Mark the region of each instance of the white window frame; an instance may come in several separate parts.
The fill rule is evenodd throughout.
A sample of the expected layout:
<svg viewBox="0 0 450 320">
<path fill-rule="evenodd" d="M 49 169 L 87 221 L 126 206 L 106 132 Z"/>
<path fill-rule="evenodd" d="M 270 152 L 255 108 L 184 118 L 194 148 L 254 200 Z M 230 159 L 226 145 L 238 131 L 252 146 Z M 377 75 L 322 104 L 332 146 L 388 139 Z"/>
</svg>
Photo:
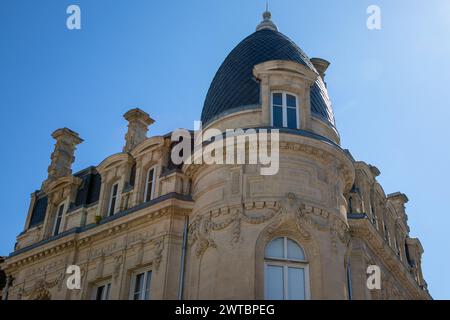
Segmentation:
<svg viewBox="0 0 450 320">
<path fill-rule="evenodd" d="M 133 272 L 131 277 L 129 293 L 129 300 L 134 300 L 135 292 L 135 287 L 137 276 L 141 274 L 144 274 L 143 285 L 143 287 L 141 291 L 140 290 L 140 295 L 138 300 L 146 300 L 145 297 L 146 292 L 148 291 L 148 300 L 151 300 L 152 296 L 152 291 L 151 289 L 153 281 L 153 273 L 151 268 L 147 268 L 145 269 L 141 269 Z M 149 274 L 150 274 L 150 288 L 147 288 L 147 282 Z"/>
<path fill-rule="evenodd" d="M 274 116 L 273 118 L 274 110 L 274 102 L 273 100 L 274 94 L 281 94 L 282 96 L 282 112 L 283 122 L 282 127 L 284 128 L 288 128 L 288 122 L 287 113 L 288 115 L 287 109 L 292 107 L 287 107 L 287 95 L 290 95 L 296 98 L 296 118 L 297 128 L 295 129 L 300 129 L 301 125 L 300 124 L 301 121 L 300 116 L 299 103 L 299 99 L 298 95 L 295 94 L 287 91 L 272 91 L 270 97 L 271 103 L 270 101 L 271 109 L 270 107 L 271 126 L 274 126 Z"/>
<path fill-rule="evenodd" d="M 105 287 L 102 293 L 102 296 L 100 300 L 110 300 L 111 292 L 111 286 L 112 286 L 110 281 L 104 281 L 106 282 L 97 283 L 94 287 L 93 293 L 92 296 L 92 300 L 97 300 L 97 293 L 99 288 L 104 287 Z"/>
<path fill-rule="evenodd" d="M 66 204 L 64 200 L 58 207 L 57 205 L 57 209 L 55 217 L 53 224 L 52 232 L 52 236 L 55 236 L 59 234 L 60 232 L 63 221 L 64 215 L 66 211 Z M 58 230 L 55 229 L 57 229 L 58 219 L 60 219 Z M 62 211 L 61 209 L 62 207 Z"/>
<path fill-rule="evenodd" d="M 109 216 L 113 216 L 116 212 L 118 202 L 119 198 L 119 183 L 117 182 L 113 184 L 110 190 L 109 199 L 108 210 L 107 215 Z M 112 208 L 113 197 L 114 193 L 114 189 L 117 185 L 117 193 L 115 197 L 114 208 Z"/>
<path fill-rule="evenodd" d="M 284 288 L 283 297 L 284 301 L 288 296 L 289 292 L 289 288 L 288 269 L 291 268 L 304 269 L 305 295 L 305 300 L 311 300 L 310 290 L 309 263 L 305 260 L 293 260 L 287 258 L 287 239 L 291 240 L 301 248 L 304 254 L 305 254 L 303 247 L 298 244 L 297 241 L 287 237 L 278 237 L 283 238 L 283 242 L 284 258 L 272 258 L 266 256 L 266 251 L 263 252 L 265 257 L 264 272 L 264 296 L 266 300 L 267 298 L 266 277 L 268 273 L 268 266 L 274 266 L 283 267 L 283 290 Z M 278 238 L 274 238 L 266 244 L 268 245 Z"/>
<path fill-rule="evenodd" d="M 147 172 L 145 182 L 144 203 L 145 202 L 146 202 L 153 200 L 155 195 L 156 176 L 157 172 L 156 167 L 152 167 L 147 170 Z M 148 194 L 149 190 L 148 189 L 149 179 L 150 173 L 153 169 L 152 189 L 151 187 L 150 194 L 150 199 L 147 201 Z"/>
</svg>

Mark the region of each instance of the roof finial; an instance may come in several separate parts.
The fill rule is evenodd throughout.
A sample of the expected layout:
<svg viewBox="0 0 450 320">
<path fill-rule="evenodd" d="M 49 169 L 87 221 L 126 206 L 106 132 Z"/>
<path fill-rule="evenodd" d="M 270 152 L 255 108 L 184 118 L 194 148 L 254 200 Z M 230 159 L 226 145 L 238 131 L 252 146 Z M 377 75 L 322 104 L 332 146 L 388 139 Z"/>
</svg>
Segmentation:
<svg viewBox="0 0 450 320">
<path fill-rule="evenodd" d="M 269 1 L 266 1 L 266 10 L 263 14 L 263 21 L 257 26 L 256 31 L 267 29 L 275 31 L 278 31 L 278 29 L 276 25 L 271 21 L 271 14 L 269 10 Z"/>
</svg>

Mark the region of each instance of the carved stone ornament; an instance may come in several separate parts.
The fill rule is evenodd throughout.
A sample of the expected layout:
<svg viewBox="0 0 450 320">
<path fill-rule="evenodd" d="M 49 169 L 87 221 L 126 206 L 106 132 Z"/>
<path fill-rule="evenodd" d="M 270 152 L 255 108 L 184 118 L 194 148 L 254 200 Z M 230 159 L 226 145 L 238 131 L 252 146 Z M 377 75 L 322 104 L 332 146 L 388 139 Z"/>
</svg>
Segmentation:
<svg viewBox="0 0 450 320">
<path fill-rule="evenodd" d="M 33 286 L 33 287 L 28 290 L 23 290 L 21 294 L 24 298 L 25 297 L 30 300 L 50 300 L 51 298 L 51 294 L 49 290 L 50 289 L 56 286 L 57 286 L 60 281 L 60 279 L 58 278 L 50 282 L 43 279 L 38 280 Z"/>
<path fill-rule="evenodd" d="M 227 207 L 211 211 L 204 215 L 196 216 L 189 227 L 190 244 L 195 246 L 195 252 L 197 257 L 201 257 L 204 252 L 210 247 L 216 248 L 217 246 L 212 237 L 211 233 L 213 232 L 224 230 L 230 227 L 232 232 L 231 239 L 231 245 L 236 244 L 240 242 L 242 225 L 244 223 L 252 225 L 257 225 L 271 222 L 268 227 L 268 232 L 274 231 L 278 229 L 295 225 L 297 230 L 303 238 L 307 240 L 311 238 L 311 234 L 309 230 L 314 229 L 331 233 L 332 246 L 336 248 L 338 240 L 347 245 L 350 240 L 349 228 L 345 222 L 331 214 L 325 210 L 308 206 L 300 202 L 294 193 L 288 193 L 284 199 L 280 201 L 268 201 L 244 203 L 243 206 Z"/>
</svg>

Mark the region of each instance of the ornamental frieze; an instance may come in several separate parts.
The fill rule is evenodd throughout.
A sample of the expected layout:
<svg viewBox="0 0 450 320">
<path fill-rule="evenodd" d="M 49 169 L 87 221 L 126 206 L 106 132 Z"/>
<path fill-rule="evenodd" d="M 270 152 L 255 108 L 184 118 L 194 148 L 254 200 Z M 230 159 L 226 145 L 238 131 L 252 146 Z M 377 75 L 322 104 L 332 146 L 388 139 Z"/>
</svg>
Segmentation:
<svg viewBox="0 0 450 320">
<path fill-rule="evenodd" d="M 244 203 L 242 206 L 226 207 L 214 210 L 202 215 L 196 216 L 189 227 L 190 245 L 195 246 L 195 253 L 198 258 L 210 247 L 216 248 L 217 246 L 212 237 L 212 233 L 227 229 L 231 229 L 231 244 L 235 244 L 239 242 L 241 237 L 242 224 L 255 225 L 260 225 L 269 222 L 269 232 L 274 231 L 284 225 L 295 225 L 297 230 L 304 239 L 311 239 L 311 230 L 316 230 L 330 233 L 332 247 L 336 248 L 338 240 L 345 245 L 348 245 L 350 238 L 349 228 L 346 222 L 336 216 L 323 209 L 310 206 L 299 201 L 295 194 L 289 193 L 286 198 L 280 201 L 264 201 Z"/>
</svg>

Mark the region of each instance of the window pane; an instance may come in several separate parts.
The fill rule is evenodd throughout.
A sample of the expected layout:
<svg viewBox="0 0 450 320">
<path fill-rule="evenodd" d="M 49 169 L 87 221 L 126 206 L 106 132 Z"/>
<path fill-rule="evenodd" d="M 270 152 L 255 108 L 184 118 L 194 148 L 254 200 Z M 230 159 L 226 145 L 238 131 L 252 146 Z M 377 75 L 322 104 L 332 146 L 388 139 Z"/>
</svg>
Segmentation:
<svg viewBox="0 0 450 320">
<path fill-rule="evenodd" d="M 266 293 L 265 295 L 267 300 L 284 300 L 284 294 L 283 267 L 277 266 L 268 265 L 266 269 L 266 278 L 265 289 Z"/>
<path fill-rule="evenodd" d="M 269 243 L 267 246 L 266 251 L 266 257 L 269 258 L 279 258 L 281 259 L 285 258 L 284 255 L 284 239 L 282 238 L 277 238 Z"/>
<path fill-rule="evenodd" d="M 141 298 L 141 292 L 143 288 L 144 282 L 144 274 L 142 273 L 136 276 L 134 292 L 134 299 L 136 300 L 140 300 Z"/>
<path fill-rule="evenodd" d="M 274 106 L 273 109 L 273 126 L 278 127 L 283 127 L 283 111 L 282 107 L 278 107 Z"/>
<path fill-rule="evenodd" d="M 294 107 L 298 106 L 296 104 L 296 97 L 291 95 L 287 94 L 287 106 L 290 107 Z"/>
<path fill-rule="evenodd" d="M 282 106 L 282 94 L 280 93 L 274 93 L 273 96 L 273 105 Z"/>
<path fill-rule="evenodd" d="M 152 274 L 150 270 L 148 273 L 147 271 L 147 276 L 145 290 L 145 300 L 149 300 L 150 298 L 151 279 L 151 276 Z"/>
<path fill-rule="evenodd" d="M 291 129 L 297 129 L 297 116 L 296 109 L 288 107 L 287 110 L 287 127 Z"/>
<path fill-rule="evenodd" d="M 109 285 L 108 283 L 106 287 L 106 291 L 105 295 L 104 300 L 109 300 L 111 286 L 110 282 Z"/>
<path fill-rule="evenodd" d="M 115 184 L 112 188 L 111 195 L 111 199 L 110 203 L 109 214 L 110 216 L 114 214 L 115 213 L 115 209 L 118 190 L 118 184 Z"/>
<path fill-rule="evenodd" d="M 115 197 L 117 196 L 118 187 L 117 183 L 116 185 L 114 185 L 112 194 L 114 198 Z"/>
<path fill-rule="evenodd" d="M 288 270 L 288 299 L 291 300 L 305 300 L 305 280 L 304 269 L 300 268 L 295 268 L 289 267 Z"/>
<path fill-rule="evenodd" d="M 97 300 L 102 300 L 103 292 L 105 288 L 104 286 L 101 286 L 97 288 L 96 299 Z"/>
<path fill-rule="evenodd" d="M 148 173 L 147 177 L 146 194 L 145 201 L 148 202 L 152 199 L 153 180 L 154 178 L 154 169 L 151 169 Z"/>
<path fill-rule="evenodd" d="M 114 196 L 111 200 L 111 205 L 109 215 L 113 215 L 115 211 L 115 207 L 116 199 Z"/>
<path fill-rule="evenodd" d="M 297 243 L 292 240 L 288 239 L 287 240 L 287 251 L 288 259 L 293 260 L 305 261 L 305 258 L 303 250 Z"/>
<path fill-rule="evenodd" d="M 58 216 L 61 217 L 62 217 L 64 210 L 64 204 L 59 207 Z"/>
<path fill-rule="evenodd" d="M 58 216 L 56 220 L 55 225 L 54 235 L 58 235 L 59 233 L 59 231 L 61 223 L 62 217 Z"/>
<path fill-rule="evenodd" d="M 152 196 L 151 192 L 152 190 L 152 184 L 151 182 L 147 184 L 146 199 L 145 201 L 148 202 L 151 200 Z"/>
</svg>

